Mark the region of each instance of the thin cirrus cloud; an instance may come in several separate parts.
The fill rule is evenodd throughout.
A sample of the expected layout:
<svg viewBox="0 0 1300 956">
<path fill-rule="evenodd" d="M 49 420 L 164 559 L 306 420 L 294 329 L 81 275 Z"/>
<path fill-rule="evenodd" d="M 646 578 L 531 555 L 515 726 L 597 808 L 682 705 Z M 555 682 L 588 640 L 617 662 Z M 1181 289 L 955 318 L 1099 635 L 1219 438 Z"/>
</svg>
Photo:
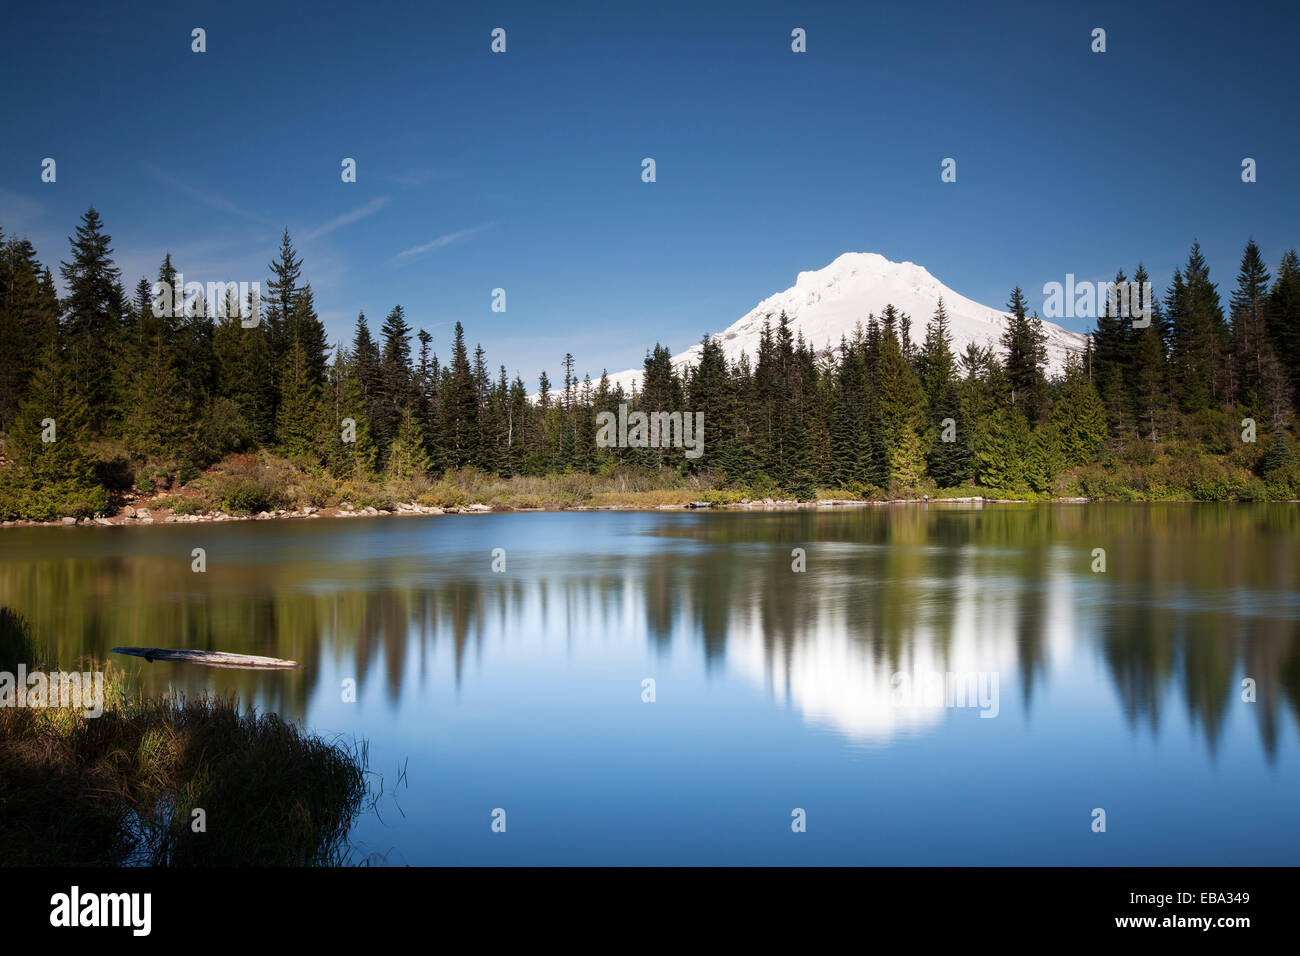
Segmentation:
<svg viewBox="0 0 1300 956">
<path fill-rule="evenodd" d="M 212 208 L 229 213 L 259 224 L 267 226 L 276 225 L 272 220 L 246 209 L 218 195 L 188 185 L 152 163 L 144 162 L 143 166 L 154 178 L 187 194 L 199 202 Z"/>
<path fill-rule="evenodd" d="M 388 205 L 392 198 L 386 195 L 377 197 L 365 204 L 339 216 L 317 228 L 306 233 L 303 238 L 309 240 L 318 238 L 342 226 L 355 222 L 376 212 Z"/>
<path fill-rule="evenodd" d="M 389 261 L 399 264 L 410 260 L 425 253 L 441 248 L 474 235 L 492 226 L 493 221 L 482 225 L 449 233 L 434 239 L 429 242 L 401 251 Z"/>
<path fill-rule="evenodd" d="M 193 187 L 153 164 L 146 162 L 143 166 L 154 178 L 187 194 L 205 205 L 266 226 L 277 225 L 274 221 L 240 206 L 221 196 Z M 391 200 L 390 196 L 378 196 L 364 205 L 351 210 L 320 226 L 306 232 L 303 238 L 309 240 L 318 238 L 336 229 L 360 220 L 384 208 Z"/>
</svg>

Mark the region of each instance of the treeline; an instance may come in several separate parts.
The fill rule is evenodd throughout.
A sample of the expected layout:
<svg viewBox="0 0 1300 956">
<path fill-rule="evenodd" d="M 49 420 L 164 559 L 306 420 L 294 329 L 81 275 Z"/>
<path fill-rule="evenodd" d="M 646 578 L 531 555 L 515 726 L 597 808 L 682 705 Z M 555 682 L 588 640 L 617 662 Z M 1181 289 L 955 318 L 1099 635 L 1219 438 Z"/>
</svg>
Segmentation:
<svg viewBox="0 0 1300 956">
<path fill-rule="evenodd" d="M 459 322 L 444 361 L 425 330 L 414 331 L 398 304 L 373 334 L 367 316 L 359 314 L 351 341 L 331 347 L 287 230 L 258 304 L 229 292 L 223 303 L 192 295 L 176 310 L 155 309 L 154 283 L 142 278 L 128 294 L 98 213 L 92 207 L 82 218 L 61 271 L 67 295 L 58 297 L 52 275 L 28 240 L 0 237 L 0 430 L 5 434 L 0 510 L 4 518 L 91 514 L 108 509 L 111 491 L 183 483 L 231 453 L 270 449 L 309 473 L 356 481 L 404 479 L 470 468 L 502 476 L 607 471 L 620 466 L 709 474 L 715 483 L 812 497 L 820 486 L 862 496 L 973 486 L 1009 493 L 1166 497 L 1296 497 L 1300 492 L 1289 428 L 1300 391 L 1300 260 L 1288 251 L 1273 278 L 1251 240 L 1226 307 L 1197 244 L 1142 329 L 1124 316 L 1102 315 L 1085 352 L 1049 381 L 1043 327 L 1019 288 L 1012 291 L 1000 344 L 953 353 L 942 301 L 915 342 L 912 318 L 889 305 L 824 354 L 795 334 L 784 315 L 772 316 L 755 354 L 728 363 L 719 344 L 705 336 L 699 364 L 680 373 L 661 344 L 646 356 L 642 386 L 629 395 L 602 378 L 577 378 L 573 354 L 565 354 L 558 383 L 542 372 L 533 402 L 521 377 L 490 367 L 483 347 L 470 349 Z M 625 403 L 633 410 L 705 412 L 704 455 L 687 459 L 681 449 L 598 447 L 596 415 Z M 171 288 L 179 272 L 168 254 L 156 279 Z M 1243 439 L 1243 419 L 1255 421 L 1259 440 Z M 1132 281 L 1149 281 L 1140 265 Z"/>
</svg>

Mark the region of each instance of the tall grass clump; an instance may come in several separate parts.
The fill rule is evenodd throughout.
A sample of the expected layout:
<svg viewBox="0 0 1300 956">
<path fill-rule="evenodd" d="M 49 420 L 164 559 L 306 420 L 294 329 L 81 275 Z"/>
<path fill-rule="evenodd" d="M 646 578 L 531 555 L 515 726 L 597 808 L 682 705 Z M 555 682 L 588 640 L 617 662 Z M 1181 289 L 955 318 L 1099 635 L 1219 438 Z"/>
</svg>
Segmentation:
<svg viewBox="0 0 1300 956">
<path fill-rule="evenodd" d="M 242 709 L 234 697 L 168 695 L 159 699 L 144 699 L 119 668 L 107 666 L 103 715 L 89 718 L 78 708 L 0 707 L 0 866 L 26 865 L 271 866 L 333 865 L 348 862 L 347 834 L 366 797 L 366 746 L 322 740 L 274 714 Z M 6 607 L 0 610 L 0 669 L 14 673 L 17 665 L 55 669 L 38 654 L 25 621 Z M 100 665 L 82 663 L 79 670 L 100 670 Z"/>
</svg>

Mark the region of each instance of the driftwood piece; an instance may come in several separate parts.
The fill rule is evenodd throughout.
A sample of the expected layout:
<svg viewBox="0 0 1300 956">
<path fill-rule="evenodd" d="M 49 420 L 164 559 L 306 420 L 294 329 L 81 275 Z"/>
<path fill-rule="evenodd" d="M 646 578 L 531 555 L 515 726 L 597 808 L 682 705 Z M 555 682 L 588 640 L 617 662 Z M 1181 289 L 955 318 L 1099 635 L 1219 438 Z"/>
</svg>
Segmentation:
<svg viewBox="0 0 1300 956">
<path fill-rule="evenodd" d="M 290 669 L 300 667 L 296 661 L 284 660 L 276 658 L 203 650 L 130 647 L 118 647 L 110 649 L 115 653 L 142 657 L 149 661 L 167 661 L 198 664 L 211 667 L 249 669 Z"/>
</svg>

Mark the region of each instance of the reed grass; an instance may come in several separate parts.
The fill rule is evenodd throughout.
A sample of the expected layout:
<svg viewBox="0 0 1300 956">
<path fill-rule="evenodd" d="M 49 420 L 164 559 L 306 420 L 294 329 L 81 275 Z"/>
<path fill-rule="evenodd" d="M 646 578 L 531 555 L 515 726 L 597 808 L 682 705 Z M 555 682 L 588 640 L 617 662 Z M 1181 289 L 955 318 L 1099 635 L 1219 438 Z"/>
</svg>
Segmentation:
<svg viewBox="0 0 1300 956">
<path fill-rule="evenodd" d="M 151 866 L 334 865 L 350 862 L 347 833 L 368 797 L 366 744 L 318 738 L 275 714 L 241 708 L 235 697 L 170 695 L 147 700 L 118 666 L 80 662 L 76 669 L 105 671 L 104 712 L 89 718 L 78 708 L 0 707 L 0 865 L 147 865 Z M 0 669 L 13 673 L 20 661 L 29 669 L 57 669 L 35 644 L 25 620 L 9 609 L 0 607 Z M 195 810 L 203 810 L 204 828 L 197 828 Z"/>
</svg>

